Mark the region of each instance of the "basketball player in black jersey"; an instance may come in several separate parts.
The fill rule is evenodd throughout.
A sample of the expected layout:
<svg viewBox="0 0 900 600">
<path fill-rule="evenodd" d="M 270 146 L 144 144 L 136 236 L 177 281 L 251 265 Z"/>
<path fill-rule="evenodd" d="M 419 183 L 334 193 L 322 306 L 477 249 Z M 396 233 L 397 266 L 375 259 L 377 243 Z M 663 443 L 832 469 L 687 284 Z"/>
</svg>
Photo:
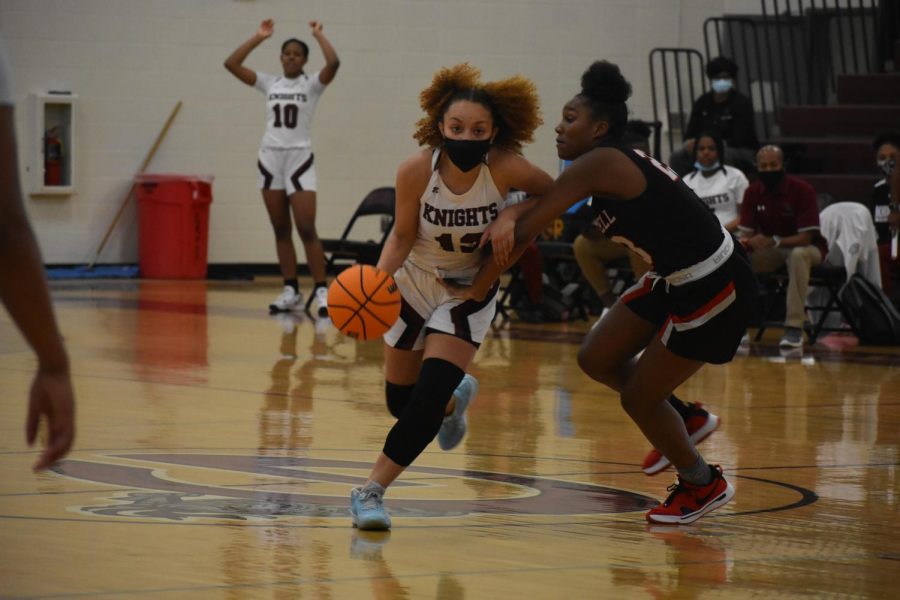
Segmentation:
<svg viewBox="0 0 900 600">
<path fill-rule="evenodd" d="M 752 314 L 757 292 L 756 281 L 744 251 L 701 201 L 666 165 L 619 142 L 627 120 L 626 101 L 632 90 L 616 65 L 598 60 L 582 76 L 581 91 L 565 105 L 556 133 L 559 158 L 573 160 L 548 193 L 516 223 L 516 245 L 511 260 L 552 220 L 580 199 L 591 195 L 595 221 L 603 233 L 640 254 L 654 268 L 629 289 L 586 337 L 577 358 L 584 373 L 619 392 L 622 406 L 653 445 L 678 468 L 678 480 L 667 499 L 645 515 L 651 523 L 687 524 L 729 501 L 735 490 L 723 477 L 721 467 L 708 465 L 691 442 L 682 417 L 668 400 L 674 390 L 707 363 L 720 364 L 732 360 Z M 485 296 L 502 269 L 488 260 L 469 288 L 446 284 L 458 296 L 476 299 Z"/>
</svg>

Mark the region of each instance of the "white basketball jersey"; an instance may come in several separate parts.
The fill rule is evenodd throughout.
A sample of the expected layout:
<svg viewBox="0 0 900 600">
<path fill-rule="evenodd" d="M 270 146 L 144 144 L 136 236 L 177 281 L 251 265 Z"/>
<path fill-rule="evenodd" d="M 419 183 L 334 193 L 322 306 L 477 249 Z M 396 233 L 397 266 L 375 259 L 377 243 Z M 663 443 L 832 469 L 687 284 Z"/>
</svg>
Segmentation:
<svg viewBox="0 0 900 600">
<path fill-rule="evenodd" d="M 417 239 L 409 256 L 409 260 L 418 267 L 441 277 L 454 278 L 464 278 L 474 276 L 481 264 L 484 250 L 477 246 L 484 231 L 497 217 L 504 206 L 503 198 L 497 189 L 487 165 L 481 163 L 479 174 L 471 188 L 463 194 L 458 195 L 449 190 L 440 177 L 437 168 L 440 150 L 435 148 L 432 158 L 432 175 L 420 199 L 420 214 Z"/>
<path fill-rule="evenodd" d="M 262 147 L 271 148 L 307 148 L 311 146 L 311 131 L 313 114 L 319 99 L 325 87 L 320 81 L 318 72 L 311 75 L 303 74 L 294 79 L 257 72 L 255 87 L 267 95 L 267 126 L 262 142 Z"/>
<path fill-rule="evenodd" d="M 749 185 L 747 178 L 741 171 L 733 167 L 728 166 L 724 170 L 720 169 L 710 177 L 703 176 L 699 171 L 695 171 L 683 178 L 684 182 L 713 210 L 721 223 L 725 225 L 738 217 L 744 194 Z"/>
</svg>

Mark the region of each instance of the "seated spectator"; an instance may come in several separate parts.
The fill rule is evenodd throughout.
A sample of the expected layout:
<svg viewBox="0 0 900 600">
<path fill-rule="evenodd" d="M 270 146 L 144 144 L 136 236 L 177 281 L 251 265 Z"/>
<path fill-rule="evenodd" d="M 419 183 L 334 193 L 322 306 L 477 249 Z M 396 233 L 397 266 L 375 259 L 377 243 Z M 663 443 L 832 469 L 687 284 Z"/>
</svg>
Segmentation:
<svg viewBox="0 0 900 600">
<path fill-rule="evenodd" d="M 820 232 L 819 213 L 815 191 L 808 183 L 785 173 L 783 152 L 778 146 L 763 147 L 757 154 L 756 167 L 760 178 L 747 189 L 741 208 L 739 228 L 742 236 L 741 241 L 748 250 L 754 271 L 764 273 L 775 272 L 786 265 L 789 280 L 786 301 L 785 333 L 779 342 L 782 347 L 803 347 L 803 329 L 805 319 L 805 309 L 811 268 L 822 263 L 828 245 Z"/>
<path fill-rule="evenodd" d="M 724 227 L 730 232 L 736 231 L 740 220 L 739 209 L 749 182 L 743 172 L 736 168 L 725 164 L 725 150 L 721 138 L 715 132 L 706 132 L 699 135 L 694 146 L 694 170 L 684 178 L 684 182 L 710 207 Z"/>
<path fill-rule="evenodd" d="M 709 131 L 717 133 L 721 136 L 731 163 L 746 173 L 752 173 L 755 152 L 758 147 L 753 108 L 750 98 L 735 89 L 735 81 L 739 67 L 731 60 L 724 57 L 718 57 L 709 61 L 706 68 L 706 73 L 711 82 L 711 89 L 695 100 L 684 136 L 684 146 L 670 156 L 670 166 L 680 175 L 685 175 L 692 170 L 692 157 L 696 140 L 700 133 Z"/>
<path fill-rule="evenodd" d="M 520 271 L 525 293 L 524 297 L 516 297 L 512 299 L 516 304 L 516 314 L 522 321 L 536 323 L 543 322 L 541 306 L 543 302 L 543 261 L 541 253 L 535 240 L 533 241 L 518 260 L 516 264 Z M 513 205 L 528 200 L 525 192 L 511 188 L 506 197 L 506 206 Z"/>
<path fill-rule="evenodd" d="M 890 180 L 900 154 L 900 132 L 888 131 L 877 136 L 872 144 L 876 155 L 876 164 L 884 176 L 874 185 L 868 204 L 875 224 L 880 258 L 882 287 L 888 296 L 892 296 L 891 274 L 900 271 L 900 257 L 896 247 L 898 226 L 900 228 L 900 214 L 896 203 L 891 200 Z"/>
<path fill-rule="evenodd" d="M 635 280 L 651 268 L 638 254 L 602 235 L 597 225 L 590 225 L 574 240 L 573 248 L 577 263 L 583 275 L 598 296 L 605 309 L 611 307 L 617 299 L 607 274 L 608 262 L 628 258 Z M 650 126 L 642 121 L 632 120 L 627 123 L 622 142 L 651 156 L 649 141 L 651 131 Z"/>
</svg>

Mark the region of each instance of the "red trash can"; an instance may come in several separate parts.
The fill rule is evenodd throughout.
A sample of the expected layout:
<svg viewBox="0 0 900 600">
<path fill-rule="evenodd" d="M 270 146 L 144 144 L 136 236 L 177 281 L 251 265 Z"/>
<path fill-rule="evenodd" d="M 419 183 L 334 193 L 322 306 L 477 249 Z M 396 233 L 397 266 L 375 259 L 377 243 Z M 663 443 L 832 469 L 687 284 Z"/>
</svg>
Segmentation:
<svg viewBox="0 0 900 600">
<path fill-rule="evenodd" d="M 211 191 L 213 176 L 165 174 L 141 174 L 136 176 L 135 191 L 138 203 L 139 221 L 139 256 L 141 276 L 145 278 L 202 279 L 206 277 L 207 269 L 209 209 L 212 198 Z"/>
</svg>

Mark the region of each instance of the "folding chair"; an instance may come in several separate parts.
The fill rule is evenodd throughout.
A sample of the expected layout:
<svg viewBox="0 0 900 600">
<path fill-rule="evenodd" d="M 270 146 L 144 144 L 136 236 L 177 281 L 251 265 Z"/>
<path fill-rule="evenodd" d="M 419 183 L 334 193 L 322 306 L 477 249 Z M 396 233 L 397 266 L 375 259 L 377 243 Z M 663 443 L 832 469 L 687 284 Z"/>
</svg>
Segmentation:
<svg viewBox="0 0 900 600">
<path fill-rule="evenodd" d="M 343 268 L 352 264 L 376 264 L 383 246 L 393 226 L 395 205 L 395 191 L 393 187 L 381 187 L 370 191 L 361 202 L 351 217 L 339 239 L 322 239 L 323 250 L 328 255 L 326 266 L 327 272 L 333 272 L 338 263 L 344 263 Z M 380 234 L 379 240 L 370 239 L 362 240 L 350 234 L 359 235 L 355 228 L 362 217 L 379 217 L 378 225 Z M 380 219 L 385 217 L 386 223 Z"/>
<path fill-rule="evenodd" d="M 571 315 L 588 321 L 589 313 L 584 297 L 585 290 L 588 286 L 582 275 L 576 260 L 572 243 L 561 241 L 552 241 L 538 240 L 537 245 L 544 260 L 544 271 L 551 280 L 551 284 L 565 296 L 571 299 Z"/>
<path fill-rule="evenodd" d="M 845 327 L 832 327 L 825 325 L 830 314 L 839 313 L 842 322 L 847 324 L 854 335 L 858 335 L 854 320 L 841 301 L 839 293 L 847 279 L 847 272 L 843 266 L 824 264 L 811 268 L 809 288 L 822 290 L 821 304 L 809 304 L 809 295 L 806 307 L 808 312 L 819 315 L 807 329 L 810 343 L 814 343 L 822 332 L 846 331 Z M 756 274 L 762 289 L 762 317 L 754 340 L 759 341 L 768 326 L 781 326 L 782 321 L 775 318 L 784 307 L 785 296 L 789 280 L 785 270 L 768 274 Z"/>
<path fill-rule="evenodd" d="M 395 214 L 395 189 L 391 187 L 380 187 L 369 192 L 360 203 L 351 217 L 340 238 L 334 239 L 321 239 L 323 250 L 326 255 L 326 273 L 336 273 L 353 264 L 376 264 L 385 242 L 393 227 Z M 359 239 L 361 228 L 368 232 L 377 231 L 380 236 L 378 239 Z M 308 310 L 314 296 L 310 296 L 305 306 Z M 377 223 L 372 223 L 372 217 L 378 217 Z"/>
</svg>

